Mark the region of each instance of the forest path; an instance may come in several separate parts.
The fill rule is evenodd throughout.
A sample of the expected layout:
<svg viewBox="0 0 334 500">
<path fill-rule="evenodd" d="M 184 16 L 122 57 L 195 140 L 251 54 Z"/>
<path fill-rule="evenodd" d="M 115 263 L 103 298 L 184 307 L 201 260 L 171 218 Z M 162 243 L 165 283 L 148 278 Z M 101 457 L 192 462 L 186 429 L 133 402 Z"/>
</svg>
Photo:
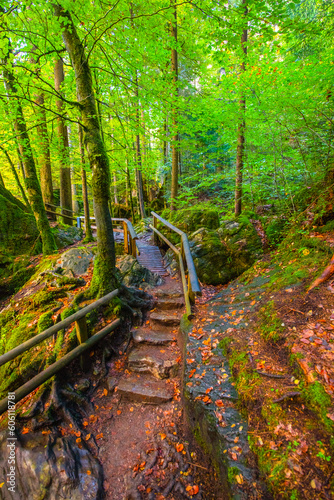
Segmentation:
<svg viewBox="0 0 334 500">
<path fill-rule="evenodd" d="M 179 279 L 171 278 L 166 272 L 159 249 L 151 244 L 147 233 L 137 242 L 141 253 L 138 260 L 141 264 L 164 277 L 162 285 L 154 288 L 151 292 L 155 300 L 155 307 L 149 313 L 142 326 L 133 328 L 131 341 L 128 352 L 120 352 L 119 358 L 108 363 L 109 373 L 94 402 L 96 413 L 87 423 L 89 431 L 97 437 L 99 446 L 98 457 L 104 468 L 104 485 L 107 500 L 136 499 L 175 499 L 193 498 L 197 500 L 203 498 L 221 498 L 212 492 L 212 480 L 215 473 L 209 470 L 199 449 L 195 449 L 188 441 L 183 406 L 180 395 L 181 391 L 182 341 L 180 337 L 179 325 L 184 308 L 184 300 Z"/>
</svg>

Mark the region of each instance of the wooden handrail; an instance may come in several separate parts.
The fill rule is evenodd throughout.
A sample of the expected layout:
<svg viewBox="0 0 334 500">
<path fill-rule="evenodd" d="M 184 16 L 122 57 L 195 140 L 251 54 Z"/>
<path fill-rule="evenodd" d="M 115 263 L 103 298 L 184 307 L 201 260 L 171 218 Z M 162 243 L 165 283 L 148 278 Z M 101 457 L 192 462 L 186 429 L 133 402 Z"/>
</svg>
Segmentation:
<svg viewBox="0 0 334 500">
<path fill-rule="evenodd" d="M 156 225 L 156 220 L 158 220 L 164 224 L 167 227 L 181 236 L 181 253 L 185 260 L 187 271 L 188 269 L 188 292 L 191 300 L 194 301 L 194 295 L 202 295 L 201 288 L 198 279 L 195 267 L 191 253 L 188 239 L 187 234 L 178 228 L 174 226 L 166 220 L 154 212 L 151 212 L 153 219 L 153 226 L 150 225 L 151 228 L 157 230 Z"/>
<path fill-rule="evenodd" d="M 80 345 L 75 348 L 51 365 L 46 369 L 18 388 L 15 392 L 15 402 L 17 402 L 26 396 L 40 385 L 57 373 L 66 366 L 73 360 L 82 354 L 116 328 L 121 323 L 119 318 L 89 338 L 87 333 L 86 316 L 90 311 L 94 310 L 107 303 L 119 293 L 118 288 L 112 292 L 99 299 L 78 311 L 62 321 L 56 324 L 27 341 L 9 351 L 0 357 L 0 366 L 1 366 L 20 355 L 64 328 L 68 327 L 71 323 L 76 322 L 77 336 Z M 8 397 L 0 401 L 0 415 L 5 412 L 8 406 Z M 80 360 L 84 361 L 83 356 Z"/>
<path fill-rule="evenodd" d="M 185 273 L 183 261 L 181 253 L 166 237 L 153 226 L 149 225 L 150 228 L 157 234 L 158 234 L 161 239 L 166 242 L 171 249 L 176 253 L 179 259 L 181 276 L 182 283 L 184 296 L 185 297 L 186 309 L 188 319 L 192 319 L 194 316 L 192 313 L 188 290 L 187 286 Z"/>
<path fill-rule="evenodd" d="M 15 403 L 21 400 L 42 384 L 53 376 L 94 345 L 112 331 L 120 324 L 121 320 L 117 319 L 94 335 L 82 344 L 78 346 L 65 355 L 59 360 L 52 364 L 46 369 L 18 388 L 15 392 Z M 0 416 L 8 409 L 8 396 L 0 401 Z"/>
<path fill-rule="evenodd" d="M 31 339 L 23 343 L 4 354 L 0 356 L 0 366 L 5 364 L 44 340 L 48 338 L 56 333 L 61 330 L 67 327 L 72 323 L 79 320 L 85 316 L 91 311 L 109 302 L 113 298 L 118 295 L 119 291 L 118 288 L 112 292 L 108 294 L 78 311 L 67 318 L 63 320 L 37 335 Z"/>
</svg>

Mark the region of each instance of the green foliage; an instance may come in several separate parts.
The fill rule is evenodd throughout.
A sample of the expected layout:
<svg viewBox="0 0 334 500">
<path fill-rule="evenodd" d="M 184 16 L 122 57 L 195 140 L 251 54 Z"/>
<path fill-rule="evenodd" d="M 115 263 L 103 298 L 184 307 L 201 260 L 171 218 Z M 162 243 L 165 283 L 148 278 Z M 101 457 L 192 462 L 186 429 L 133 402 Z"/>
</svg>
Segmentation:
<svg viewBox="0 0 334 500">
<path fill-rule="evenodd" d="M 278 316 L 276 311 L 275 304 L 273 300 L 266 302 L 265 306 L 261 307 L 258 314 L 258 322 L 257 324 L 260 331 L 261 336 L 267 341 L 276 342 L 280 340 L 281 334 L 284 329 Z"/>
<path fill-rule="evenodd" d="M 327 417 L 327 413 L 331 407 L 331 398 L 326 392 L 322 384 L 318 381 L 310 384 L 303 389 L 303 394 L 308 404 L 319 416 L 323 424 L 328 431 L 332 432 L 334 428 L 334 423 Z"/>
<path fill-rule="evenodd" d="M 53 312 L 46 312 L 39 317 L 38 324 L 38 333 L 40 333 L 52 326 L 53 326 L 52 313 Z"/>
</svg>

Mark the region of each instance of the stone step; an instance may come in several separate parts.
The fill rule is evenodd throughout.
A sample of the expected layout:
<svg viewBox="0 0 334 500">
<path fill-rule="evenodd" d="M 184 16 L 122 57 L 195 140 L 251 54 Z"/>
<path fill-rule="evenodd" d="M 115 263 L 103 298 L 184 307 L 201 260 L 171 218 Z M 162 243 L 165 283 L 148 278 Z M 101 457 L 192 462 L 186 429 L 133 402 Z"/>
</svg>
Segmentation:
<svg viewBox="0 0 334 500">
<path fill-rule="evenodd" d="M 175 336 L 171 333 L 167 332 L 166 333 L 155 331 L 151 331 L 142 330 L 138 329 L 138 330 L 133 331 L 132 336 L 135 344 L 143 343 L 147 343 L 155 345 L 162 345 L 167 344 L 174 340 Z"/>
<path fill-rule="evenodd" d="M 154 312 L 150 314 L 150 320 L 151 324 L 158 326 L 163 326 L 167 327 L 174 326 L 180 326 L 181 314 L 173 314 L 170 312 Z"/>
<path fill-rule="evenodd" d="M 133 375 L 122 378 L 117 388 L 118 393 L 124 398 L 143 403 L 152 404 L 159 404 L 167 402 L 171 400 L 173 396 L 173 388 L 172 384 L 167 383 L 164 381 L 154 379 L 149 376 L 141 375 Z"/>
<path fill-rule="evenodd" d="M 133 348 L 130 353 L 128 359 L 128 365 L 131 370 L 136 372 L 149 373 L 156 377 L 161 379 L 175 376 L 178 368 L 177 355 L 169 349 L 161 349 L 161 347 L 146 344 L 142 344 Z"/>
<path fill-rule="evenodd" d="M 155 295 L 158 299 L 163 298 L 167 298 L 172 299 L 182 297 L 184 296 L 182 291 L 168 290 L 158 290 L 154 292 Z"/>
<path fill-rule="evenodd" d="M 157 303 L 158 308 L 164 310 L 174 310 L 179 309 L 184 307 L 184 301 L 183 297 L 160 297 Z"/>
</svg>

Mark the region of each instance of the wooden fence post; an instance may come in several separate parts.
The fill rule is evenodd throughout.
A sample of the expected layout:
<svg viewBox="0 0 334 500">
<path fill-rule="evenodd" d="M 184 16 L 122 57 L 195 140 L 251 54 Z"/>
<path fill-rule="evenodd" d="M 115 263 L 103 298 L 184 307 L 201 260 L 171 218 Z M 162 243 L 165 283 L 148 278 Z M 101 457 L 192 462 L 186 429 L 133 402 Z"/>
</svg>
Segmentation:
<svg viewBox="0 0 334 500">
<path fill-rule="evenodd" d="M 83 343 L 87 340 L 88 340 L 88 331 L 87 327 L 86 316 L 84 316 L 76 321 L 75 323 L 77 340 L 79 345 Z M 88 369 L 89 363 L 89 353 L 87 352 L 83 354 L 82 354 L 80 358 L 80 361 L 81 369 L 84 370 Z"/>
<path fill-rule="evenodd" d="M 154 245 L 158 245 L 158 237 L 156 233 L 154 231 L 153 234 L 153 239 Z M 153 226 L 156 230 L 157 228 L 157 220 L 154 215 L 153 218 Z"/>
<path fill-rule="evenodd" d="M 124 251 L 127 255 L 129 253 L 129 249 L 128 234 L 128 230 L 126 221 L 123 221 L 124 239 Z"/>
</svg>

